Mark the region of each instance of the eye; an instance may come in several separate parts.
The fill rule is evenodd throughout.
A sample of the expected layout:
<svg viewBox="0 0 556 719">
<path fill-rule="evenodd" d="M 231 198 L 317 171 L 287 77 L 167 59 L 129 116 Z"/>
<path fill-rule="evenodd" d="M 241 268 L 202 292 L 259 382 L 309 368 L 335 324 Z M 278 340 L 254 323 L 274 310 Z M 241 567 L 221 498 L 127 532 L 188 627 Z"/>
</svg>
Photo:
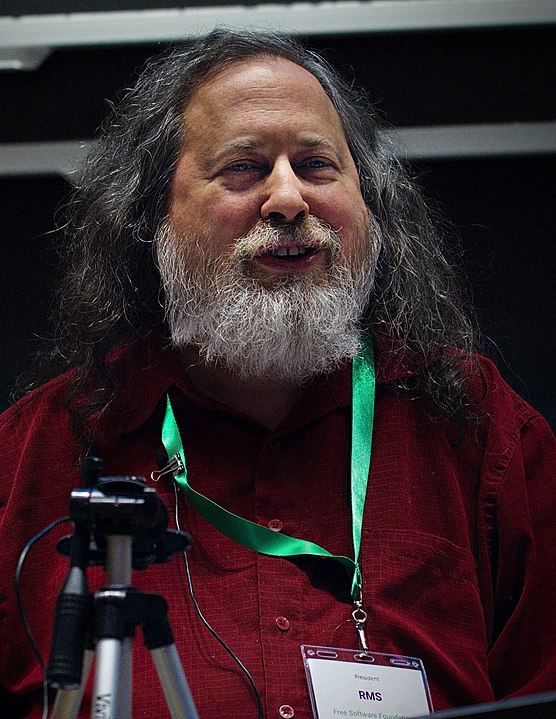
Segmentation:
<svg viewBox="0 0 556 719">
<path fill-rule="evenodd" d="M 314 182 L 325 182 L 333 180 L 337 177 L 337 168 L 335 162 L 325 157 L 319 156 L 317 157 L 309 157 L 299 162 L 296 166 L 296 171 L 298 175 Z"/>
<path fill-rule="evenodd" d="M 301 166 L 310 169 L 321 169 L 330 166 L 330 164 L 328 161 L 321 158 L 312 158 L 307 160 L 301 164 Z"/>
<path fill-rule="evenodd" d="M 243 162 L 238 162 L 231 165 L 226 169 L 234 173 L 242 173 L 246 172 L 250 170 L 257 170 L 260 168 L 254 163 L 246 161 L 241 161 Z"/>
<path fill-rule="evenodd" d="M 219 171 L 219 178 L 224 187 L 232 191 L 244 191 L 252 187 L 263 177 L 266 172 L 266 168 L 264 164 L 256 160 L 244 159 L 246 160 L 236 160 L 231 162 Z"/>
</svg>

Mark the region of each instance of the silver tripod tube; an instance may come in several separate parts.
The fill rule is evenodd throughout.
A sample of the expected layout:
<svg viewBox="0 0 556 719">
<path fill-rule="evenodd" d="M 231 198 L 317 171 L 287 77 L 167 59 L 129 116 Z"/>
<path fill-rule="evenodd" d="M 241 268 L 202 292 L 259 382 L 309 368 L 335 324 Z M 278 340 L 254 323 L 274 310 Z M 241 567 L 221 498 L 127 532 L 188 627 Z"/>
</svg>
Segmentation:
<svg viewBox="0 0 556 719">
<path fill-rule="evenodd" d="M 125 636 L 124 619 L 120 617 L 122 635 L 118 637 L 100 637 L 96 645 L 96 661 L 91 713 L 93 717 L 101 716 L 105 719 L 132 719 L 132 667 L 131 638 Z M 107 578 L 106 587 L 96 593 L 95 598 L 114 602 L 116 612 L 118 612 L 118 603 L 125 601 L 126 590 L 131 584 L 132 562 L 132 537 L 128 535 L 108 535 L 106 539 L 107 543 L 107 555 L 106 568 Z"/>
</svg>

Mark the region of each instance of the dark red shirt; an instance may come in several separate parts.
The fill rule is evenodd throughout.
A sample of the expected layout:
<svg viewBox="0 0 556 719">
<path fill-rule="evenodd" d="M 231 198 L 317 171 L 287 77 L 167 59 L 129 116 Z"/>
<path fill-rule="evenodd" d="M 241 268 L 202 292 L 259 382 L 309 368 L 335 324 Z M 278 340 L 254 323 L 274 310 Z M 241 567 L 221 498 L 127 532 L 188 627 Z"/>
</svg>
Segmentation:
<svg viewBox="0 0 556 719">
<path fill-rule="evenodd" d="M 487 395 L 475 408 L 481 422 L 469 424 L 462 439 L 456 426 L 440 418 L 428 401 L 400 399 L 391 387 L 391 380 L 412 371 L 379 353 L 373 451 L 363 526 L 361 557 L 368 640 L 371 650 L 420 657 L 425 665 L 435 710 L 556 689 L 556 524 L 555 441 L 545 421 L 504 383 L 491 363 L 481 360 Z M 153 337 L 146 345 L 131 345 L 113 360 L 124 385 L 119 399 L 94 423 L 97 446 L 104 459 L 104 475 L 151 475 L 161 438 L 165 394 L 169 390 L 184 443 L 191 485 L 233 512 L 287 534 L 315 542 L 335 554 L 352 556 L 349 480 L 351 373 L 348 367 L 314 383 L 274 433 L 200 394 L 191 386 L 174 354 Z M 181 524 L 195 540 L 188 554 L 196 598 L 206 619 L 249 669 L 262 695 L 266 718 L 290 716 L 310 719 L 311 713 L 300 648 L 303 643 L 357 649 L 357 635 L 346 595 L 350 579 L 334 560 L 292 562 L 255 553 L 220 534 L 180 499 Z M 52 381 L 6 412 L 0 419 L 1 472 L 0 489 L 0 687 L 0 715 L 41 717 L 40 670 L 26 639 L 17 614 L 12 578 L 24 543 L 52 520 L 68 513 L 70 491 L 83 484 L 75 461 L 79 453 L 61 404 L 68 376 Z M 182 557 L 176 555 L 169 563 L 134 572 L 133 585 L 165 596 L 176 643 L 201 719 L 257 717 L 255 698 L 243 673 L 199 620 L 189 594 Z M 55 552 L 55 541 L 62 531 L 39 542 L 27 559 L 22 584 L 24 606 L 42 654 L 48 656 L 55 598 L 67 570 L 67 560 Z M 134 719 L 168 716 L 152 662 L 139 638 L 134 642 Z M 173 516 L 174 496 L 170 478 L 162 478 L 155 487 Z M 102 570 L 90 570 L 92 589 L 102 581 Z M 83 703 L 82 716 L 90 716 L 89 697 Z"/>
</svg>

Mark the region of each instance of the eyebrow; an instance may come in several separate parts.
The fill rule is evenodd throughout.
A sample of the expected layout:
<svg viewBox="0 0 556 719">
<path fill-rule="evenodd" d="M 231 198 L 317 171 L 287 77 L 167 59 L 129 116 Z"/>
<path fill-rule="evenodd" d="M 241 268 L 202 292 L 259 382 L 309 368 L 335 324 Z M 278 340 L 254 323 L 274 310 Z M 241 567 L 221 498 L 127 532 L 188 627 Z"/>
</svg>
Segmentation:
<svg viewBox="0 0 556 719">
<path fill-rule="evenodd" d="M 261 139 L 245 137 L 230 142 L 223 146 L 218 154 L 222 155 L 239 150 L 257 150 L 264 146 L 265 142 Z"/>
<path fill-rule="evenodd" d="M 339 150 L 335 143 L 326 138 L 321 136 L 316 135 L 314 136 L 309 136 L 300 140 L 300 145 L 309 149 L 314 148 L 325 147 L 332 150 L 338 154 L 339 154 Z"/>
<path fill-rule="evenodd" d="M 215 156 L 206 157 L 203 163 L 204 171 L 207 175 L 211 175 L 220 164 L 236 153 L 246 151 L 262 151 L 269 142 L 267 138 L 247 135 L 230 141 L 219 149 Z M 309 133 L 296 139 L 296 143 L 300 149 L 315 150 L 326 150 L 333 153 L 338 162 L 343 163 L 345 160 L 345 154 L 340 147 L 336 143 L 324 136 L 316 133 Z"/>
<path fill-rule="evenodd" d="M 264 147 L 267 143 L 266 139 L 251 137 L 244 137 L 230 142 L 223 146 L 218 153 L 219 158 L 231 153 L 243 150 L 259 150 Z M 340 156 L 341 152 L 334 142 L 320 135 L 308 135 L 298 139 L 297 143 L 300 147 L 308 149 L 327 148 Z"/>
<path fill-rule="evenodd" d="M 214 156 L 206 157 L 204 163 L 206 171 L 210 172 L 221 162 L 231 155 L 239 151 L 250 151 L 262 149 L 264 141 L 247 137 L 234 140 L 227 143 L 222 147 L 218 149 L 218 151 Z"/>
</svg>

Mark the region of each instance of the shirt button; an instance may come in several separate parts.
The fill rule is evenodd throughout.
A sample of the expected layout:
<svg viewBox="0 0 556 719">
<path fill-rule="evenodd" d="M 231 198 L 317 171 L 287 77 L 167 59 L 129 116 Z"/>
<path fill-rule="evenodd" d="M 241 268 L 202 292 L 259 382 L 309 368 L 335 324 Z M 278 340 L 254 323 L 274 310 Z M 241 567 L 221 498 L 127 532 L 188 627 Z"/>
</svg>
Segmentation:
<svg viewBox="0 0 556 719">
<path fill-rule="evenodd" d="M 268 527 L 273 531 L 277 532 L 281 531 L 283 527 L 283 523 L 281 520 L 277 519 L 273 519 L 268 522 Z"/>
<path fill-rule="evenodd" d="M 273 439 L 268 442 L 268 447 L 273 450 L 278 450 L 281 446 L 281 441 L 277 438 Z"/>
<path fill-rule="evenodd" d="M 291 719 L 295 714 L 294 708 L 289 705 L 282 705 L 281 707 L 280 705 L 278 712 L 280 717 L 284 719 Z"/>
<path fill-rule="evenodd" d="M 286 617 L 280 616 L 276 618 L 276 624 L 280 630 L 284 631 L 284 632 L 289 630 L 290 626 L 290 622 Z"/>
</svg>

